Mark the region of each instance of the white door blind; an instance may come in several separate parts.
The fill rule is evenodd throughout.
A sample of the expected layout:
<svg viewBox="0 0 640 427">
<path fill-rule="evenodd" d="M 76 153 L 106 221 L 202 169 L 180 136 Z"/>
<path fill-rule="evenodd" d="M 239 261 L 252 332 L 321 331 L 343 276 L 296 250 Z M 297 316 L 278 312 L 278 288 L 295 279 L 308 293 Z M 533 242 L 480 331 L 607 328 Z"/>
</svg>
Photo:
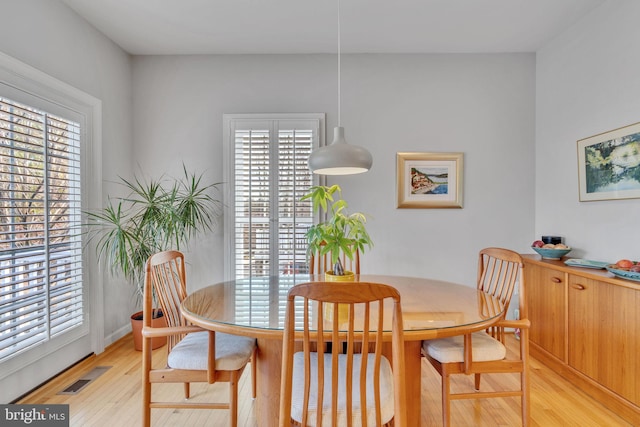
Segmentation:
<svg viewBox="0 0 640 427">
<path fill-rule="evenodd" d="M 0 362 L 83 323 L 82 262 L 82 244 L 79 232 L 81 223 L 80 179 L 80 125 L 70 120 L 0 97 Z"/>
<path fill-rule="evenodd" d="M 278 275 L 309 272 L 306 254 L 307 244 L 305 234 L 314 221 L 311 200 L 301 202 L 300 199 L 312 185 L 313 176 L 307 165 L 308 158 L 314 146 L 314 133 L 310 130 L 280 130 L 278 134 L 278 209 L 277 213 L 278 221 Z"/>
<path fill-rule="evenodd" d="M 270 271 L 270 246 L 271 192 L 270 178 L 271 174 L 269 129 L 263 130 L 236 130 L 235 135 L 235 191 L 234 195 L 235 215 L 235 274 L 237 278 L 253 276 L 268 276 Z"/>
<path fill-rule="evenodd" d="M 288 286 L 275 286 L 275 281 L 267 279 L 277 276 L 291 276 L 293 281 L 296 274 L 307 274 L 309 270 L 307 258 L 305 233 L 315 220 L 310 201 L 300 202 L 301 198 L 315 182 L 314 177 L 307 167 L 307 160 L 312 150 L 319 145 L 320 119 L 295 120 L 289 118 L 268 120 L 253 119 L 247 120 L 231 120 L 229 127 L 229 162 L 228 175 L 230 192 L 226 203 L 232 213 L 226 217 L 230 260 L 228 267 L 227 277 L 246 280 L 237 288 L 236 311 L 243 321 L 265 327 L 278 326 L 278 311 L 270 312 L 270 302 L 281 301 L 284 307 Z"/>
<path fill-rule="evenodd" d="M 234 184 L 233 198 L 234 274 L 236 278 L 255 276 L 270 276 L 308 272 L 305 234 L 314 219 L 310 200 L 301 203 L 300 199 L 313 183 L 313 177 L 307 166 L 307 160 L 313 147 L 317 145 L 317 132 L 314 128 L 306 129 L 280 129 L 281 122 L 269 123 L 275 128 L 249 129 L 236 128 L 233 134 L 234 140 L 233 180 Z"/>
</svg>

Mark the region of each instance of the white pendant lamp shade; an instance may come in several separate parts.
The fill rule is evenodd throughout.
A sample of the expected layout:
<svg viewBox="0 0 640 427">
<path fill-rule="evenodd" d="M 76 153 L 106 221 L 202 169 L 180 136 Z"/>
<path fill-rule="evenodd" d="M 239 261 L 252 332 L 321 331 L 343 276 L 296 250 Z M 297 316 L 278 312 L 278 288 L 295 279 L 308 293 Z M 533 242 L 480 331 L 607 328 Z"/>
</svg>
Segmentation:
<svg viewBox="0 0 640 427">
<path fill-rule="evenodd" d="M 315 174 L 328 175 L 348 175 L 366 172 L 372 167 L 372 155 L 363 147 L 348 144 L 344 137 L 344 127 L 334 127 L 334 140 L 330 145 L 319 148 L 312 152 L 308 160 L 309 169 Z"/>
<path fill-rule="evenodd" d="M 372 156 L 365 148 L 358 146 L 348 144 L 344 137 L 344 129 L 341 125 L 340 118 L 341 90 L 341 49 L 340 26 L 340 0 L 338 0 L 338 92 L 338 126 L 334 128 L 334 140 L 330 145 L 318 148 L 311 153 L 308 160 L 308 165 L 311 172 L 321 175 L 347 175 L 363 173 L 368 171 L 372 165 Z"/>
</svg>

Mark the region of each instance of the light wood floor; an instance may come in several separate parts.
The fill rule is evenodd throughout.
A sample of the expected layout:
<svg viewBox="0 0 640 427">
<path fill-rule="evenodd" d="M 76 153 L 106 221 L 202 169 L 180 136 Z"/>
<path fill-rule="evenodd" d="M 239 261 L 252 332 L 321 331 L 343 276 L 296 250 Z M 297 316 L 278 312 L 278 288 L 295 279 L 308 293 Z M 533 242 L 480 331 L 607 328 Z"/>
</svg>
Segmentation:
<svg viewBox="0 0 640 427">
<path fill-rule="evenodd" d="M 101 355 L 91 357 L 77 365 L 33 392 L 17 403 L 70 404 L 70 425 L 81 427 L 102 427 L 139 426 L 141 419 L 141 378 L 140 365 L 141 353 L 133 350 L 132 337 L 128 335 L 112 345 Z M 632 426 L 537 361 L 531 360 L 531 425 L 540 427 L 561 426 L 599 427 Z M 452 401 L 452 426 L 520 426 L 520 407 L 518 398 Z M 152 411 L 153 426 L 228 426 L 228 415 L 226 410 L 187 410 L 157 409 Z M 427 361 L 423 361 L 422 378 L 422 426 L 441 426 L 440 377 Z M 246 369 L 240 385 L 239 426 L 252 427 L 257 426 L 250 391 L 250 369 Z M 76 395 L 56 395 L 62 390 L 74 382 L 96 366 L 112 366 L 109 370 L 82 390 Z M 192 384 L 193 399 L 214 399 L 225 400 L 228 392 L 227 384 L 202 385 Z M 153 398 L 169 399 L 174 398 L 181 399 L 182 385 L 156 385 Z M 518 378 L 514 376 L 505 380 L 505 374 L 498 376 L 483 375 L 483 386 L 494 387 L 517 384 Z M 472 379 L 460 376 L 451 386 L 461 389 L 468 384 L 471 389 Z M 158 357 L 153 362 L 162 364 L 164 351 L 156 351 Z M 510 336 L 509 347 L 510 351 L 516 348 L 516 341 Z"/>
</svg>

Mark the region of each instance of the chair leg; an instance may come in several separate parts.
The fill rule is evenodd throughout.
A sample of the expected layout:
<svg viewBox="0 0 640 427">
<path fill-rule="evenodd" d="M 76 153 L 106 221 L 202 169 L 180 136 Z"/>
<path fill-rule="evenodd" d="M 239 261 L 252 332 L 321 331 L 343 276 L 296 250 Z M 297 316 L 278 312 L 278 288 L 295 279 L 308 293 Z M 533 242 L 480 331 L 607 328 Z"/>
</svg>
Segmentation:
<svg viewBox="0 0 640 427">
<path fill-rule="evenodd" d="M 521 411 L 522 423 L 523 427 L 527 427 L 529 424 L 529 420 L 530 416 L 529 411 L 529 388 L 527 376 L 526 372 L 521 372 L 521 385 L 522 389 L 521 406 Z"/>
<path fill-rule="evenodd" d="M 237 427 L 238 396 L 238 371 L 231 372 L 231 377 L 229 383 L 229 392 L 230 394 L 229 399 L 230 421 L 230 427 Z"/>
<path fill-rule="evenodd" d="M 478 391 L 480 390 L 481 374 L 477 373 L 475 374 L 474 375 L 474 382 L 475 390 Z"/>
<path fill-rule="evenodd" d="M 448 373 L 443 366 L 442 377 L 442 401 L 443 423 L 444 427 L 450 427 L 450 377 Z"/>
<path fill-rule="evenodd" d="M 252 387 L 252 398 L 256 400 L 257 392 L 257 348 L 254 348 L 251 358 L 251 365 Z"/>
<path fill-rule="evenodd" d="M 149 375 L 152 363 L 152 359 L 150 339 L 144 338 L 143 340 L 142 369 L 143 373 L 142 378 L 143 411 L 142 418 L 142 427 L 150 427 L 151 423 L 151 410 L 150 406 L 151 400 L 151 385 Z"/>
<path fill-rule="evenodd" d="M 186 382 L 184 384 L 184 389 L 185 399 L 189 399 L 190 397 L 190 383 Z"/>
<path fill-rule="evenodd" d="M 151 384 L 147 381 L 143 386 L 143 412 L 142 427 L 150 427 L 151 423 L 151 410 L 150 406 L 151 390 Z"/>
<path fill-rule="evenodd" d="M 523 427 L 527 427 L 529 425 L 530 413 L 530 395 L 529 372 L 529 358 L 528 335 L 529 331 L 525 327 L 521 332 L 521 358 L 523 361 L 523 369 L 521 373 L 521 386 L 522 396 L 521 400 L 522 422 Z"/>
</svg>

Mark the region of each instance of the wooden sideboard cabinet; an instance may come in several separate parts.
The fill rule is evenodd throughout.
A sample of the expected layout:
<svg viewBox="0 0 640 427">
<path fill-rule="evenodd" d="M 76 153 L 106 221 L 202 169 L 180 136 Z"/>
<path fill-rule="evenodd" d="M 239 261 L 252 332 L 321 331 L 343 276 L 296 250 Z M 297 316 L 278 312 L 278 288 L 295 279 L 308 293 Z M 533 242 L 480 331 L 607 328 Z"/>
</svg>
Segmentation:
<svg viewBox="0 0 640 427">
<path fill-rule="evenodd" d="M 563 272 L 532 264 L 525 267 L 524 271 L 525 275 L 526 293 L 528 301 L 529 318 L 532 324 L 530 331 L 530 341 L 561 361 L 566 362 L 567 353 L 566 326 L 567 305 L 566 298 L 566 279 Z"/>
<path fill-rule="evenodd" d="M 634 425 L 640 425 L 640 282 L 620 279 L 605 271 L 566 266 L 562 260 L 542 260 L 539 255 L 523 255 L 525 264 L 524 273 L 530 323 L 530 354 L 597 399 Z"/>
</svg>

